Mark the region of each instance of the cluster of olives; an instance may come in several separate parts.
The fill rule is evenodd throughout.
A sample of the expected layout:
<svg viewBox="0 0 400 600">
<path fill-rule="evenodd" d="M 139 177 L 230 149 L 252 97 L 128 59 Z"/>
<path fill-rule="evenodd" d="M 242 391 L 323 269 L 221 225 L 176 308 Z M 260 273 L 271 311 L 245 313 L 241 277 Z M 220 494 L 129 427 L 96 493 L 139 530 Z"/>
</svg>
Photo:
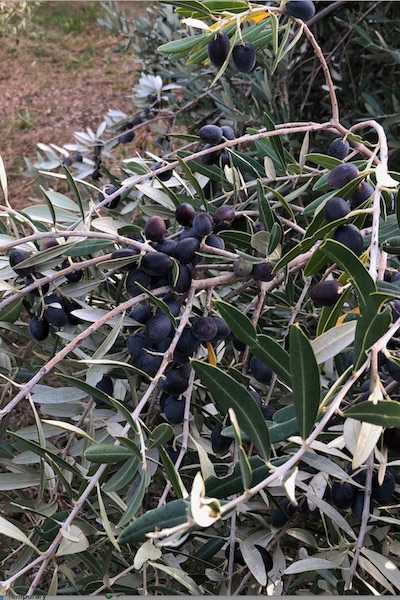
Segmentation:
<svg viewBox="0 0 400 600">
<path fill-rule="evenodd" d="M 181 295 L 187 293 L 191 285 L 194 267 L 200 259 L 198 253 L 202 240 L 210 247 L 224 249 L 224 242 L 217 232 L 230 227 L 235 215 L 234 209 L 227 205 L 220 205 L 212 215 L 197 210 L 189 203 L 182 203 L 176 208 L 175 217 L 178 224 L 182 226 L 179 237 L 172 239 L 166 238 L 167 228 L 164 219 L 155 215 L 148 219 L 140 240 L 149 242 L 155 250 L 139 255 L 138 249 L 130 247 L 117 250 L 112 254 L 112 258 L 132 257 L 132 262 L 122 268 L 127 272 L 125 283 L 127 294 L 131 297 L 141 294 L 144 288 L 149 289 L 165 286 L 173 289 L 159 297 L 168 308 L 169 315 L 160 307 L 153 309 L 145 303 L 138 305 L 129 314 L 141 327 L 127 339 L 127 346 L 131 364 L 151 378 L 155 376 L 175 334 L 174 319 L 180 316 L 182 299 Z M 175 424 L 183 423 L 185 404 L 181 398 L 187 388 L 190 371 L 189 360 L 202 344 L 214 344 L 224 340 L 232 340 L 237 349 L 243 349 L 242 345 L 232 334 L 224 319 L 218 316 L 192 316 L 179 338 L 173 354 L 172 361 L 160 383 L 160 406 L 168 422 Z M 265 385 L 272 379 L 272 371 L 257 358 L 252 356 L 249 367 L 256 380 Z M 226 452 L 232 441 L 221 435 L 222 427 L 219 423 L 212 431 L 211 442 L 215 452 Z M 271 407 L 264 407 L 260 395 L 252 392 L 266 419 L 271 419 L 274 411 Z M 271 277 L 272 266 L 264 262 Z"/>
<path fill-rule="evenodd" d="M 347 202 L 342 197 L 336 196 L 328 200 L 324 207 L 324 217 L 328 223 L 344 217 L 352 210 L 358 207 L 366 200 L 371 197 L 374 190 L 369 183 L 363 181 Z M 352 224 L 347 224 L 337 227 L 332 238 L 341 243 L 350 249 L 358 256 L 362 255 L 363 247 L 363 239 L 359 228 Z M 332 188 L 338 189 L 342 187 L 359 176 L 359 172 L 356 166 L 352 163 L 344 163 L 334 168 L 328 175 L 328 182 Z"/>
<path fill-rule="evenodd" d="M 326 202 L 323 208 L 323 214 L 326 222 L 330 223 L 345 217 L 353 210 L 357 209 L 373 195 L 374 189 L 372 185 L 363 180 L 347 201 L 339 196 L 334 196 Z M 340 297 L 343 286 L 333 279 L 329 279 L 318 283 L 311 289 L 310 296 L 316 307 L 334 306 Z M 333 239 L 341 243 L 359 256 L 363 253 L 363 239 L 360 229 L 351 222 L 337 227 L 334 232 Z M 344 163 L 335 167 L 328 175 L 328 183 L 332 188 L 339 189 L 359 177 L 359 171 L 353 163 Z M 342 160 L 348 156 L 350 146 L 347 140 L 340 138 L 335 138 L 327 149 L 329 155 Z"/>
<path fill-rule="evenodd" d="M 231 55 L 234 66 L 240 72 L 249 73 L 254 69 L 256 62 L 256 52 L 254 46 L 246 40 L 242 40 L 233 47 Z M 219 68 L 224 64 L 230 52 L 230 40 L 228 36 L 225 32 L 221 31 L 215 37 L 208 45 L 207 49 L 209 58 L 212 63 Z"/>
<path fill-rule="evenodd" d="M 206 143 L 202 150 L 207 150 L 227 140 L 231 140 L 235 139 L 235 134 L 233 130 L 230 126 L 224 126 L 220 127 L 212 124 L 204 125 L 200 130 L 199 133 L 200 138 Z M 203 164 L 208 165 L 217 165 L 223 168 L 227 165 L 229 165 L 229 156 L 227 150 L 222 150 L 210 152 L 201 157 Z"/>
<path fill-rule="evenodd" d="M 325 204 L 323 212 L 325 219 L 328 223 L 344 217 L 351 211 L 358 208 L 373 195 L 374 189 L 372 185 L 363 180 L 347 201 L 340 197 L 333 197 Z M 334 234 L 334 239 L 340 242 L 349 248 L 358 256 L 362 253 L 363 247 L 362 237 L 359 229 L 352 224 L 347 224 L 337 228 Z M 328 182 L 332 188 L 339 189 L 359 177 L 359 172 L 356 166 L 352 163 L 344 163 L 334 168 L 328 175 Z M 342 160 L 348 155 L 350 147 L 348 141 L 341 138 L 336 138 L 330 145 L 328 149 L 328 154 Z"/>
<path fill-rule="evenodd" d="M 364 491 L 347 482 L 340 483 L 334 481 L 331 488 L 327 488 L 326 498 L 329 498 L 337 508 L 344 510 L 351 509 L 353 515 L 356 520 L 361 521 L 365 495 Z M 371 501 L 373 500 L 380 505 L 388 505 L 391 501 L 395 490 L 396 484 L 400 483 L 400 474 L 398 470 L 394 468 L 388 468 L 383 481 L 380 486 L 377 473 L 373 474 L 371 494 Z M 357 483 L 364 486 L 366 479 L 366 471 L 364 470 L 353 475 L 353 480 Z"/>
<path fill-rule="evenodd" d="M 130 355 L 130 363 L 149 377 L 154 377 L 160 366 L 164 355 L 170 345 L 176 330 L 172 321 L 180 315 L 182 299 L 180 295 L 185 293 L 190 289 L 194 266 L 198 260 L 198 253 L 202 239 L 210 246 L 224 248 L 224 241 L 213 231 L 224 220 L 226 228 L 233 219 L 234 211 L 229 207 L 219 207 L 212 216 L 204 212 L 197 212 L 190 203 L 182 203 L 176 209 L 175 218 L 183 228 L 178 239 L 166 239 L 167 227 L 165 221 L 156 215 L 149 218 L 144 228 L 144 237 L 139 238 L 151 243 L 155 251 L 149 251 L 139 256 L 137 248 L 125 248 L 114 252 L 111 258 L 132 257 L 132 262 L 123 268 L 127 273 L 125 284 L 128 295 L 134 297 L 143 292 L 142 286 L 147 289 L 164 286 L 169 286 L 174 291 L 166 293 L 160 297 L 168 309 L 169 315 L 159 307 L 154 311 L 145 303 L 138 305 L 128 315 L 142 327 L 127 339 L 127 349 Z M 222 318 L 215 316 L 198 316 L 192 318 L 190 322 L 184 329 L 176 346 L 171 362 L 160 383 L 160 407 L 169 423 L 178 424 L 183 422 L 185 404 L 181 398 L 188 386 L 188 378 L 190 373 L 189 360 L 198 349 L 200 344 L 209 342 L 214 343 L 228 338 L 232 333 Z"/>
<path fill-rule="evenodd" d="M 234 211 L 230 207 L 217 209 L 213 216 L 205 212 L 197 212 L 190 203 L 182 203 L 177 207 L 175 215 L 178 223 L 185 226 L 178 239 L 166 239 L 166 222 L 160 217 L 155 215 L 148 220 L 144 229 L 144 237 L 138 236 L 141 241 L 147 240 L 153 243 L 154 252 L 148 250 L 138 261 L 138 252 L 136 248 L 127 248 L 119 250 L 113 253 L 112 258 L 118 258 L 132 256 L 132 263 L 125 268 L 129 271 L 125 283 L 128 296 L 133 297 L 143 292 L 139 285 L 149 289 L 166 285 L 171 286 L 173 290 L 179 294 L 184 294 L 190 289 L 193 273 L 193 267 L 198 261 L 198 252 L 202 241 L 212 247 L 224 249 L 224 240 L 213 231 L 224 221 L 223 229 L 227 227 L 234 217 Z"/>
<path fill-rule="evenodd" d="M 161 217 L 154 215 L 148 219 L 141 234 L 127 234 L 132 238 L 151 245 L 152 249 L 142 253 L 136 246 L 128 245 L 112 252 L 111 259 L 132 259 L 115 269 L 123 275 L 126 294 L 132 298 L 143 293 L 143 288 L 150 289 L 166 286 L 171 290 L 160 297 L 167 309 L 153 307 L 146 301 L 133 308 L 129 315 L 138 325 L 138 329 L 127 338 L 126 345 L 130 361 L 147 379 L 155 376 L 175 334 L 175 321 L 180 315 L 184 296 L 190 289 L 195 265 L 202 260 L 198 253 L 202 242 L 213 248 L 224 249 L 224 242 L 218 232 L 230 228 L 235 216 L 234 208 L 226 204 L 217 207 L 212 215 L 206 212 L 198 211 L 189 203 L 182 203 L 176 208 L 175 217 L 181 228 L 176 237 L 167 238 L 167 224 Z M 187 389 L 190 370 L 189 360 L 202 344 L 216 344 L 223 340 L 230 340 L 239 351 L 243 350 L 243 344 L 233 336 L 224 319 L 215 315 L 203 316 L 192 316 L 181 334 L 168 367 L 160 383 L 160 406 L 170 424 L 182 423 L 184 415 L 184 403 L 181 398 Z M 68 324 L 75 325 L 80 321 L 71 313 L 81 306 L 64 295 L 49 292 L 49 285 L 45 284 L 33 292 L 43 297 L 40 314 L 33 316 L 29 325 L 30 336 L 37 341 L 43 341 L 50 334 L 50 327 L 61 328 Z M 17 266 L 32 256 L 30 252 L 15 248 L 9 255 L 10 265 L 18 275 L 25 277 L 25 285 L 44 277 L 34 266 L 22 267 Z M 250 371 L 256 381 L 264 385 L 271 381 L 272 371 L 256 357 L 250 357 Z M 221 436 L 222 427 L 219 423 L 212 430 L 211 441 L 215 453 L 228 451 L 231 439 Z M 260 263 L 252 266 L 254 278 L 264 280 L 272 278 L 272 263 Z M 110 374 L 105 374 L 95 387 L 112 396 L 114 384 Z M 260 407 L 266 419 L 271 419 L 274 409 L 263 404 L 260 394 L 252 390 L 253 396 Z M 84 273 L 77 262 L 77 268 L 65 276 L 68 282 L 79 282 Z M 57 240 L 52 238 L 42 244 L 41 250 L 58 245 Z M 62 259 L 62 268 L 71 266 L 72 258 Z M 100 201 L 115 189 L 101 190 Z M 102 398 L 94 396 L 94 401 L 100 406 L 104 404 Z"/>
<path fill-rule="evenodd" d="M 152 106 L 147 106 L 130 120 L 122 124 L 118 129 L 119 134 L 118 139 L 119 144 L 126 144 L 132 142 L 135 137 L 135 133 L 134 128 L 139 125 L 146 121 L 151 120 L 155 117 L 155 112 L 153 112 L 152 108 L 157 110 L 159 106 L 156 96 L 149 94 L 148 99 Z"/>
<path fill-rule="evenodd" d="M 45 284 L 32 292 L 33 296 L 37 296 L 41 294 L 43 298 L 43 308 L 41 316 L 36 315 L 30 320 L 29 327 L 29 331 L 32 338 L 37 341 L 44 341 L 48 336 L 50 332 L 50 326 L 59 329 L 68 324 L 76 325 L 79 321 L 71 313 L 80 307 L 77 303 L 64 297 L 54 293 L 49 293 L 49 284 Z M 24 277 L 26 287 L 35 281 L 44 277 L 44 275 L 36 270 L 36 266 L 21 267 L 17 266 L 24 261 L 31 257 L 31 253 L 22 249 L 16 248 L 11 251 L 9 257 L 10 265 L 17 275 Z M 67 282 L 76 282 L 80 280 L 83 274 L 82 269 L 77 268 L 76 270 L 66 275 Z M 56 240 L 49 240 L 43 244 L 42 250 L 53 245 L 57 245 Z M 66 268 L 71 264 L 69 259 L 65 259 L 60 268 Z"/>
<path fill-rule="evenodd" d="M 256 62 L 256 51 L 252 43 L 245 39 L 241 39 L 232 48 L 231 56 L 233 64 L 237 71 L 244 73 L 249 73 L 254 69 Z M 230 54 L 231 48 L 230 40 L 227 34 L 223 31 L 217 33 L 213 40 L 208 44 L 207 51 L 210 62 L 218 68 L 222 67 Z M 285 4 L 285 12 L 291 16 L 305 21 L 310 19 L 315 13 L 315 7 L 312 0 L 291 0 Z"/>
</svg>

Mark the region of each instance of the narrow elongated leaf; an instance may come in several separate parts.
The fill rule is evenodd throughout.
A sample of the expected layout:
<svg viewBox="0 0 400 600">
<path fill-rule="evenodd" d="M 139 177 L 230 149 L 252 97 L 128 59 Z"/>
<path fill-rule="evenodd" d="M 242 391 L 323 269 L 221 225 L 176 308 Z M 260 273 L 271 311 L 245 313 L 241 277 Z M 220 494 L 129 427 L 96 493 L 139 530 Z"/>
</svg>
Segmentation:
<svg viewBox="0 0 400 600">
<path fill-rule="evenodd" d="M 309 161 L 325 168 L 332 169 L 337 166 L 341 164 L 341 161 L 338 159 L 327 155 L 316 153 L 308 153 L 305 158 Z"/>
<path fill-rule="evenodd" d="M 268 186 L 265 186 L 268 191 L 270 191 L 279 202 L 289 215 L 291 219 L 295 221 L 295 217 L 293 212 L 290 206 L 284 197 L 275 189 Z M 274 137 L 270 139 L 274 139 L 272 140 L 278 139 L 277 136 Z"/>
<path fill-rule="evenodd" d="M 38 553 L 40 553 L 38 549 L 24 533 L 15 525 L 11 523 L 4 518 L 0 516 L 0 534 L 9 537 L 18 541 L 34 549 Z"/>
<path fill-rule="evenodd" d="M 85 217 L 85 207 L 84 209 L 82 198 L 78 188 L 75 181 L 66 165 L 63 164 L 63 169 L 67 180 L 76 198 L 79 208 L 82 219 L 84 223 Z"/>
<path fill-rule="evenodd" d="M 327 257 L 322 250 L 318 246 L 311 256 L 304 269 L 304 275 L 307 277 L 313 275 L 319 271 L 329 262 Z"/>
<path fill-rule="evenodd" d="M 289 336 L 290 352 L 290 363 L 292 379 L 292 385 L 297 418 L 301 437 L 305 440 L 311 431 L 316 419 L 320 401 L 321 386 L 319 369 L 311 344 L 305 335 L 297 324 L 291 327 Z"/>
<path fill-rule="evenodd" d="M 382 426 L 377 425 L 362 421 L 360 430 L 358 435 L 356 447 L 353 454 L 352 469 L 355 470 L 359 468 L 366 461 L 373 450 L 374 450 L 375 446 L 379 439 L 382 432 Z"/>
<path fill-rule="evenodd" d="M 113 474 L 111 478 L 101 487 L 104 492 L 117 492 L 130 483 L 136 474 L 138 468 L 141 461 L 136 456 L 129 459 L 119 468 L 117 472 Z"/>
<path fill-rule="evenodd" d="M 9 435 L 17 439 L 19 444 L 24 447 L 33 452 L 37 455 L 47 460 L 51 459 L 53 461 L 63 469 L 71 472 L 77 476 L 81 478 L 81 472 L 75 466 L 71 465 L 56 454 L 43 447 L 35 441 L 28 439 L 23 435 L 20 435 L 15 432 L 8 431 Z M 30 484 L 34 486 L 34 483 Z"/>
<path fill-rule="evenodd" d="M 346 322 L 334 328 L 330 329 L 310 342 L 318 365 L 322 364 L 339 353 L 354 342 L 356 326 L 357 325 L 356 321 L 349 321 L 351 322 Z"/>
<path fill-rule="evenodd" d="M 299 432 L 299 428 L 296 416 L 284 422 L 275 424 L 271 424 L 271 421 L 266 421 L 269 433 L 270 439 L 271 444 L 286 440 L 291 436 Z M 235 439 L 234 431 L 232 426 L 227 426 L 223 431 L 223 435 L 228 438 Z M 251 441 L 248 435 L 241 431 L 241 435 L 242 441 L 248 443 Z"/>
<path fill-rule="evenodd" d="M 400 427 L 400 405 L 398 402 L 389 400 L 380 400 L 376 405 L 368 401 L 352 406 L 346 410 L 346 417 L 350 417 L 357 420 L 385 427 Z"/>
<path fill-rule="evenodd" d="M 297 561 L 285 569 L 284 573 L 285 575 L 302 573 L 316 570 L 327 569 L 335 569 L 338 567 L 335 563 L 328 560 L 316 557 L 312 557 L 314 558 L 310 558 Z"/>
<path fill-rule="evenodd" d="M 222 317 L 223 317 L 234 334 L 240 341 L 251 347 L 256 343 L 257 335 L 254 326 L 249 318 L 241 311 L 237 308 L 223 301 L 216 301 L 216 305 Z"/>
<path fill-rule="evenodd" d="M 158 451 L 166 472 L 168 479 L 171 483 L 175 493 L 179 498 L 183 498 L 187 493 L 185 489 L 184 485 L 176 468 L 169 455 L 165 450 L 163 446 L 159 446 Z"/>
<path fill-rule="evenodd" d="M 120 548 L 117 542 L 109 520 L 107 512 L 102 496 L 99 484 L 97 484 L 97 494 L 100 513 L 102 524 L 107 535 L 111 543 L 118 552 L 120 552 Z"/>
<path fill-rule="evenodd" d="M 262 184 L 259 179 L 257 182 L 258 209 L 259 208 L 260 219 L 266 228 L 266 230 L 270 232 L 276 220 L 273 212 L 270 206 L 269 202 L 265 196 Z"/>
<path fill-rule="evenodd" d="M 356 370 L 362 365 L 366 358 L 366 354 L 373 344 L 383 336 L 392 322 L 390 310 L 388 307 L 381 312 L 378 312 L 383 301 L 382 295 L 377 293 L 372 295 L 368 299 L 368 304 L 364 309 L 364 314 L 358 319 L 357 323 L 354 347 L 354 370 Z"/>
<path fill-rule="evenodd" d="M 155 563 L 149 560 L 148 564 L 154 568 L 160 570 L 168 575 L 173 578 L 186 588 L 192 595 L 196 596 L 200 596 L 204 595 L 203 591 L 187 573 L 181 569 L 164 565 L 165 564 Z"/>
<path fill-rule="evenodd" d="M 172 41 L 164 44 L 158 47 L 158 51 L 167 54 L 173 55 L 177 53 L 183 52 L 187 53 L 199 44 L 199 40 L 204 38 L 206 44 L 209 36 L 203 35 L 198 35 L 188 36 L 182 39 Z"/>
<path fill-rule="evenodd" d="M 329 503 L 315 495 L 310 495 L 306 494 L 312 501 L 320 511 L 324 513 L 328 518 L 338 525 L 341 529 L 349 535 L 355 540 L 357 537 L 344 516 L 340 514 L 338 510 Z"/>
<path fill-rule="evenodd" d="M 162 423 L 156 427 L 152 432 L 147 442 L 148 449 L 153 449 L 151 448 L 157 447 L 168 442 L 173 436 L 173 428 L 168 423 Z"/>
<path fill-rule="evenodd" d="M 240 545 L 240 549 L 242 552 L 243 557 L 249 569 L 253 575 L 260 585 L 265 586 L 267 583 L 267 575 L 264 563 L 260 552 L 253 544 L 242 542 Z"/>
<path fill-rule="evenodd" d="M 0 311 L 0 322 L 13 323 L 19 318 L 22 306 L 22 298 L 18 298 L 13 301 L 2 309 Z"/>
<path fill-rule="evenodd" d="M 122 544 L 135 544 L 146 540 L 146 533 L 154 531 L 157 529 L 174 527 L 183 523 L 187 522 L 187 514 L 188 502 L 182 499 L 178 499 L 170 502 L 158 508 L 148 511 L 139 517 L 120 534 L 118 541 Z"/>
<path fill-rule="evenodd" d="M 237 493 L 241 493 L 244 491 L 242 478 L 239 463 L 237 463 L 234 468 L 233 472 L 225 478 L 219 478 L 215 476 L 208 477 L 205 481 L 205 492 L 207 497 L 226 498 Z M 252 487 L 258 484 L 270 474 L 270 470 L 258 456 L 249 457 L 249 462 L 252 472 L 250 487 Z"/>
<path fill-rule="evenodd" d="M 63 421 L 51 420 L 45 420 L 44 418 L 43 422 L 53 426 L 58 427 L 66 431 L 68 431 L 80 436 L 84 437 L 93 443 L 95 443 L 95 440 L 85 432 L 85 431 L 78 427 L 69 423 Z"/>
<path fill-rule="evenodd" d="M 112 348 L 120 333 L 121 329 L 124 319 L 125 313 L 122 313 L 108 335 L 94 353 L 92 357 L 94 359 L 100 359 L 104 357 L 111 348 Z"/>
<path fill-rule="evenodd" d="M 243 487 L 246 490 L 250 488 L 252 476 L 251 466 L 249 460 L 245 451 L 243 447 L 239 445 L 239 461 L 241 472 L 242 481 Z"/>
<path fill-rule="evenodd" d="M 256 343 L 251 346 L 252 353 L 258 358 L 267 364 L 281 380 L 290 387 L 291 385 L 291 375 L 288 352 L 275 340 L 269 336 L 263 334 L 257 335 Z"/>
<path fill-rule="evenodd" d="M 122 527 L 126 525 L 136 514 L 142 503 L 146 490 L 146 473 L 142 471 L 142 475 L 140 479 L 140 482 L 134 494 L 129 503 L 125 512 L 120 520 L 117 525 L 118 527 Z"/>
<path fill-rule="evenodd" d="M 283 229 L 279 222 L 275 222 L 272 227 L 271 232 L 270 238 L 268 246 L 268 256 L 272 258 L 272 254 L 277 247 L 283 240 Z"/>
<path fill-rule="evenodd" d="M 40 485 L 40 477 L 38 473 L 0 473 L 0 491 L 7 491 L 19 489 L 27 489 L 36 486 Z"/>
<path fill-rule="evenodd" d="M 347 272 L 355 287 L 360 307 L 361 313 L 364 311 L 367 301 L 369 295 L 377 291 L 376 286 L 374 281 L 361 261 L 353 252 L 337 241 L 330 239 L 324 242 L 321 246 L 321 250 L 328 255 L 331 260 L 339 264 Z"/>
<path fill-rule="evenodd" d="M 362 548 L 361 552 L 372 562 L 386 578 L 387 580 L 399 590 L 400 590 L 400 573 L 399 569 L 394 562 L 387 557 L 375 551 L 371 550 L 367 548 Z"/>
<path fill-rule="evenodd" d="M 167 304 L 157 297 L 151 293 L 148 289 L 143 286 L 138 282 L 135 284 L 144 292 L 148 295 L 148 299 L 156 306 L 162 310 L 168 317 L 175 329 L 176 326 L 176 319 L 172 314 Z M 179 273 L 178 270 L 177 277 Z"/>
<path fill-rule="evenodd" d="M 84 241 L 79 242 L 65 251 L 64 254 L 68 256 L 75 257 L 80 257 L 87 256 L 91 254 L 94 254 L 112 244 L 111 240 L 93 239 L 88 239 Z"/>
<path fill-rule="evenodd" d="M 109 444 L 96 444 L 98 445 L 93 445 L 86 449 L 84 455 L 87 460 L 97 464 L 112 464 L 132 458 L 133 454 L 128 448 Z"/>
<path fill-rule="evenodd" d="M 204 203 L 205 198 L 203 189 L 194 175 L 188 164 L 186 163 L 178 156 L 177 159 L 178 160 L 183 172 L 185 173 L 189 181 L 193 187 L 198 198 Z"/>
<path fill-rule="evenodd" d="M 229 408 L 233 408 L 236 414 L 239 425 L 247 434 L 265 461 L 269 461 L 270 451 L 270 445 L 268 429 L 266 425 L 260 409 L 248 391 L 240 384 L 229 375 L 217 367 L 202 362 L 197 360 L 193 360 L 192 365 L 203 383 L 219 405 L 227 412 Z"/>
<path fill-rule="evenodd" d="M 84 392 L 72 387 L 61 387 L 57 388 L 57 393 L 54 393 L 54 388 L 44 385 L 38 384 L 34 386 L 32 393 L 32 400 L 38 404 L 55 404 L 73 402 L 77 402 L 83 399 L 88 395 Z"/>
</svg>

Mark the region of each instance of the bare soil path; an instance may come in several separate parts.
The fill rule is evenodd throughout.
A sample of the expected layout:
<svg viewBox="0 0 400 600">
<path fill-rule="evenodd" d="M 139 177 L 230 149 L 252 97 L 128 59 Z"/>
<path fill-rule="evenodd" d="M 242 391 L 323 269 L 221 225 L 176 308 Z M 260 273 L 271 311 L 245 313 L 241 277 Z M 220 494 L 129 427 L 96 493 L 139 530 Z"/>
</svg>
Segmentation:
<svg viewBox="0 0 400 600">
<path fill-rule="evenodd" d="M 9 181 L 11 203 L 15 209 L 28 205 L 32 194 L 32 181 L 22 176 L 25 167 L 23 155 L 35 160 L 37 142 L 63 144 L 73 141 L 73 132 L 90 127 L 95 130 L 109 108 L 117 108 L 128 113 L 135 112 L 133 101 L 128 96 L 138 77 L 138 66 L 131 55 L 117 50 L 118 37 L 96 23 L 96 18 L 102 16 L 101 2 L 65 1 L 49 1 L 41 4 L 34 12 L 28 27 L 18 38 L 14 36 L 2 37 L 0 45 L 0 120 L 2 134 L 0 144 L 0 152 L 6 165 Z M 125 6 L 130 5 L 137 15 L 145 11 L 146 2 L 124 2 Z"/>
</svg>

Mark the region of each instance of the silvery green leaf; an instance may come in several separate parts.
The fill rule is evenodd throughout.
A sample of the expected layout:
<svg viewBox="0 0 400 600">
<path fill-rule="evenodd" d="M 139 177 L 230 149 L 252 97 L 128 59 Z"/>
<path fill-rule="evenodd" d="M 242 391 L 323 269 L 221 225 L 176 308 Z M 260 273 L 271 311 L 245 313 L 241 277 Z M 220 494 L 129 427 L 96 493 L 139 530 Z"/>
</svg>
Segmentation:
<svg viewBox="0 0 400 600">
<path fill-rule="evenodd" d="M 393 586 L 400 590 L 400 573 L 399 569 L 395 563 L 387 557 L 375 551 L 368 548 L 363 547 L 361 551 L 379 570 Z"/>
<path fill-rule="evenodd" d="M 53 404 L 73 402 L 79 401 L 87 397 L 87 393 L 72 387 L 61 387 L 57 388 L 57 392 L 56 394 L 53 387 L 37 384 L 33 387 L 32 394 L 32 399 L 35 403 L 42 404 Z"/>
<path fill-rule="evenodd" d="M 242 551 L 243 557 L 250 571 L 254 577 L 261 586 L 265 586 L 267 582 L 267 575 L 262 557 L 258 549 L 245 541 L 240 543 L 240 550 Z"/>
<path fill-rule="evenodd" d="M 341 352 L 353 343 L 355 336 L 357 321 L 349 321 L 330 329 L 314 339 L 311 343 L 317 362 L 320 365 Z"/>
<path fill-rule="evenodd" d="M 297 561 L 285 569 L 284 573 L 285 575 L 303 573 L 303 572 L 312 571 L 323 569 L 336 569 L 337 565 L 334 563 L 325 559 L 315 558 L 309 558 Z"/>
</svg>

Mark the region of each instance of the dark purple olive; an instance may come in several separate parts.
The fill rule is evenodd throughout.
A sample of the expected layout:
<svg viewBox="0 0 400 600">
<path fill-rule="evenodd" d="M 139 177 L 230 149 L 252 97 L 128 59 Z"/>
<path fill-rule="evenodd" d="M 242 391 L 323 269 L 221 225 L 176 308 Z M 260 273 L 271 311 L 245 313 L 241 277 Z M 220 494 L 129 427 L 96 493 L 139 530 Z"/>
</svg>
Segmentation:
<svg viewBox="0 0 400 600">
<path fill-rule="evenodd" d="M 246 40 L 243 40 L 234 46 L 232 53 L 232 58 L 234 65 L 239 72 L 247 73 L 251 72 L 254 68 L 256 63 L 256 54 L 254 46 Z"/>
</svg>

